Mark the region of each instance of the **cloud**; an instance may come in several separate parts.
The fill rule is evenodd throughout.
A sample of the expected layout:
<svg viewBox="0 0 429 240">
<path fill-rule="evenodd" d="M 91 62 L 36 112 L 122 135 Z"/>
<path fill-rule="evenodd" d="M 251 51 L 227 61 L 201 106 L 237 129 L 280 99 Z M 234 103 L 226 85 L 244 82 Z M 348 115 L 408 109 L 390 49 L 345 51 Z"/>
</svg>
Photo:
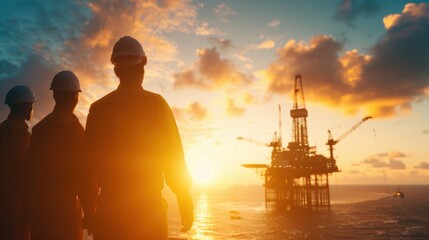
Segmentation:
<svg viewBox="0 0 429 240">
<path fill-rule="evenodd" d="M 424 129 L 426 130 L 422 130 L 420 134 L 423 135 L 429 134 L 429 129 Z"/>
<path fill-rule="evenodd" d="M 203 120 L 207 118 L 207 109 L 203 107 L 197 102 L 193 102 L 190 106 L 191 115 L 191 119 L 194 120 Z"/>
<path fill-rule="evenodd" d="M 350 26 L 354 26 L 353 24 L 356 18 L 363 16 L 368 17 L 373 15 L 379 11 L 380 7 L 377 1 L 371 0 L 343 0 L 338 6 L 334 19 L 344 22 Z"/>
<path fill-rule="evenodd" d="M 177 73 L 176 72 L 173 76 L 175 80 L 173 87 L 177 89 L 185 88 L 190 86 L 201 89 L 208 89 L 209 87 L 209 83 L 203 79 L 201 78 L 197 78 L 197 74 L 195 71 L 191 70 L 185 70 L 185 71 Z"/>
<path fill-rule="evenodd" d="M 191 149 L 196 143 L 200 143 L 203 138 L 205 140 L 212 137 L 214 132 L 218 130 L 212 127 L 211 127 L 207 120 L 209 120 L 210 115 L 207 107 L 203 105 L 198 101 L 194 101 L 184 107 L 171 106 L 175 119 L 180 130 L 183 144 L 186 149 Z"/>
<path fill-rule="evenodd" d="M 310 93 L 314 90 L 318 89 L 318 95 L 325 96 L 331 96 L 336 99 L 341 96 L 343 92 L 339 89 L 349 87 L 341 78 L 341 64 L 338 58 L 338 53 L 342 48 L 342 44 L 336 41 L 332 37 L 326 36 L 318 36 L 313 38 L 308 46 L 303 43 L 298 43 L 293 40 L 288 41 L 283 47 L 277 51 L 277 58 L 269 67 L 266 73 L 269 81 L 268 91 L 275 93 L 285 93 L 289 92 L 293 86 L 292 76 L 299 73 L 303 75 L 304 86 L 306 93 Z"/>
<path fill-rule="evenodd" d="M 224 33 L 222 31 L 215 27 L 210 27 L 208 22 L 203 21 L 200 26 L 197 27 L 194 34 L 202 36 L 219 35 L 224 35 Z"/>
<path fill-rule="evenodd" d="M 248 104 L 252 104 L 256 102 L 255 96 L 248 92 L 244 92 L 246 93 L 243 93 L 242 98 L 244 103 Z"/>
<path fill-rule="evenodd" d="M 108 2 L 99 0 L 89 2 L 83 1 L 73 1 L 35 0 L 24 5 L 15 1 L 9 1 L 2 5 L 2 13 L 0 17 L 0 40 L 2 44 L 0 48 L 0 81 L 2 91 L 19 83 L 25 83 L 36 89 L 37 97 L 40 101 L 36 104 L 35 119 L 39 119 L 50 111 L 51 97 L 50 91 L 46 91 L 53 76 L 56 72 L 66 69 L 74 71 L 81 81 L 83 91 L 78 107 L 76 111 L 82 121 L 85 121 L 85 116 L 90 103 L 111 90 L 117 85 L 117 81 L 110 81 L 115 78 L 109 60 L 112 47 L 119 37 L 126 35 L 130 35 L 141 41 L 149 58 L 146 76 L 165 76 L 168 69 L 165 64 L 176 61 L 177 49 L 175 44 L 165 39 L 162 34 L 166 32 L 193 32 L 196 14 L 196 7 L 186 0 L 180 1 L 165 0 L 161 1 L 112 1 Z"/>
<path fill-rule="evenodd" d="M 391 159 L 387 162 L 383 162 L 378 159 L 370 158 L 366 159 L 361 163 L 370 165 L 372 167 L 376 168 L 380 168 L 399 169 L 404 169 L 406 168 L 405 164 L 401 161 Z"/>
<path fill-rule="evenodd" d="M 267 24 L 267 27 L 269 27 L 273 28 L 279 26 L 281 23 L 281 21 L 277 19 L 275 19 L 273 20 Z"/>
<path fill-rule="evenodd" d="M 384 153 L 379 153 L 381 154 L 371 156 L 365 159 L 358 164 L 355 165 L 368 165 L 374 168 L 385 168 L 397 170 L 402 169 L 406 169 L 406 165 L 401 161 L 396 159 L 401 158 L 405 158 L 409 156 L 407 154 L 396 151 L 390 151 L 392 152 Z"/>
<path fill-rule="evenodd" d="M 420 18 L 424 18 L 429 16 L 429 14 L 427 8 L 428 8 L 427 4 L 421 3 L 419 4 L 409 3 L 407 4 L 406 4 L 402 12 L 402 14 L 391 14 L 383 18 L 383 22 L 386 29 L 390 29 L 392 27 L 400 25 L 405 21 L 405 22 L 419 20 Z M 407 21 L 402 19 L 407 18 Z"/>
<path fill-rule="evenodd" d="M 427 162 L 421 162 L 419 165 L 414 167 L 414 168 L 419 169 L 429 169 L 429 163 Z"/>
<path fill-rule="evenodd" d="M 228 116 L 232 116 L 234 117 L 241 116 L 245 113 L 245 109 L 242 107 L 237 106 L 234 100 L 230 98 L 227 99 L 227 104 L 226 113 Z"/>
<path fill-rule="evenodd" d="M 195 121 L 201 121 L 206 120 L 208 116 L 208 112 L 206 107 L 202 106 L 199 102 L 192 102 L 190 105 L 185 108 L 172 107 L 172 110 L 177 120 L 182 121 L 190 121 L 188 120 Z"/>
<path fill-rule="evenodd" d="M 200 49 L 198 49 L 197 54 L 198 60 L 193 64 L 193 68 L 174 74 L 174 79 L 175 79 L 173 87 L 177 89 L 188 87 L 193 87 L 207 90 L 225 88 L 235 88 L 242 87 L 248 84 L 252 81 L 253 77 L 238 70 L 234 63 L 227 59 L 221 58 L 220 53 L 216 47 Z"/>
<path fill-rule="evenodd" d="M 272 40 L 266 40 L 256 46 L 255 48 L 258 49 L 271 49 L 275 47 L 275 42 Z"/>
<path fill-rule="evenodd" d="M 231 40 L 223 39 L 222 38 L 210 37 L 209 40 L 210 43 L 214 46 L 218 48 L 222 51 L 226 51 L 234 47 L 234 45 Z"/>
<path fill-rule="evenodd" d="M 219 4 L 214 10 L 215 14 L 224 22 L 227 23 L 230 21 L 226 18 L 233 15 L 237 15 L 237 14 L 232 8 L 225 4 Z"/>
<path fill-rule="evenodd" d="M 411 155 L 400 152 L 396 151 L 392 151 L 388 153 L 387 156 L 389 158 L 403 158 L 408 157 Z"/>
<path fill-rule="evenodd" d="M 343 44 L 330 36 L 316 36 L 312 38 L 309 44 L 289 40 L 277 53 L 277 59 L 271 63 L 266 72 L 269 93 L 290 93 L 293 86 L 293 76 L 298 73 L 302 74 L 306 95 L 306 99 L 342 109 L 346 114 L 354 114 L 359 111 L 364 111 L 365 114 L 381 117 L 388 117 L 411 111 L 413 102 L 418 102 L 427 97 L 426 90 L 429 86 L 429 63 L 427 59 L 429 52 L 429 45 L 425 42 L 429 37 L 429 8 L 427 4 L 407 4 L 403 13 L 370 50 L 368 54 L 364 55 L 355 50 L 343 52 Z"/>
</svg>

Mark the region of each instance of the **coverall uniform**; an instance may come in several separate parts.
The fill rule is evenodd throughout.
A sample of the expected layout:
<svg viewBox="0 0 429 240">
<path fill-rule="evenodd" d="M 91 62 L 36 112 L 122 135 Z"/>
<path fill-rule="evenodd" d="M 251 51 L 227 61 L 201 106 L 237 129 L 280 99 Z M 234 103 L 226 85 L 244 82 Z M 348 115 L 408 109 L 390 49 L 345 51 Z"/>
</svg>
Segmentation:
<svg viewBox="0 0 429 240">
<path fill-rule="evenodd" d="M 84 205 L 93 206 L 96 200 L 97 211 L 95 215 L 94 240 L 123 239 L 168 239 L 166 208 L 161 192 L 164 186 L 164 179 L 167 184 L 178 197 L 182 194 L 188 193 L 191 185 L 191 178 L 185 160 L 181 141 L 173 114 L 165 100 L 159 95 L 145 90 L 141 87 L 128 87 L 120 84 L 118 89 L 105 96 L 91 105 L 85 132 L 85 162 L 90 173 L 89 182 L 95 175 L 100 189 L 99 197 L 95 199 L 97 194 L 88 194 L 88 201 Z"/>
<path fill-rule="evenodd" d="M 0 217 L 1 221 L 0 232 L 0 239 L 29 239 L 29 234 L 28 225 L 25 224 L 23 212 L 24 182 L 23 166 L 25 157 L 29 143 L 30 137 L 28 130 L 28 126 L 24 120 L 19 119 L 13 115 L 9 115 L 7 119 L 0 124 L 0 189 L 1 193 L 0 200 Z"/>
<path fill-rule="evenodd" d="M 78 119 L 73 113 L 61 110 L 55 107 L 52 113 L 51 113 L 34 126 L 30 143 L 28 160 L 29 168 L 29 194 L 31 199 L 30 214 L 31 240 L 78 240 L 82 239 L 82 230 L 81 225 L 82 217 L 79 196 L 81 190 L 82 162 L 82 153 L 84 130 Z"/>
</svg>

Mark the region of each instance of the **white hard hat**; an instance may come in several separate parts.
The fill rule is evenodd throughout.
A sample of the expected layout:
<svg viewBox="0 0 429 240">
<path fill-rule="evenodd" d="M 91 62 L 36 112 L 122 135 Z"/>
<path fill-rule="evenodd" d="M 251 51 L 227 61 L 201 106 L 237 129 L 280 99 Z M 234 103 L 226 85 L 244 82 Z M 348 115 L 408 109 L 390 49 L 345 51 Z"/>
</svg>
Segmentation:
<svg viewBox="0 0 429 240">
<path fill-rule="evenodd" d="M 112 64 L 117 65 L 118 63 L 118 59 L 125 56 L 132 57 L 123 62 L 121 60 L 121 65 L 126 65 L 128 66 L 140 63 L 144 61 L 144 64 L 146 64 L 147 59 L 143 48 L 141 44 L 135 39 L 129 36 L 124 36 L 119 39 L 115 44 L 112 51 L 111 60 Z"/>
<path fill-rule="evenodd" d="M 5 100 L 5 104 L 11 105 L 16 104 L 27 103 L 31 103 L 36 101 L 32 91 L 31 90 L 28 86 L 22 85 L 18 85 L 9 90 L 6 96 Z"/>
<path fill-rule="evenodd" d="M 75 74 L 73 72 L 69 71 L 61 71 L 55 75 L 51 83 L 50 91 L 51 90 L 74 91 L 82 92 L 81 91 L 79 80 Z"/>
</svg>

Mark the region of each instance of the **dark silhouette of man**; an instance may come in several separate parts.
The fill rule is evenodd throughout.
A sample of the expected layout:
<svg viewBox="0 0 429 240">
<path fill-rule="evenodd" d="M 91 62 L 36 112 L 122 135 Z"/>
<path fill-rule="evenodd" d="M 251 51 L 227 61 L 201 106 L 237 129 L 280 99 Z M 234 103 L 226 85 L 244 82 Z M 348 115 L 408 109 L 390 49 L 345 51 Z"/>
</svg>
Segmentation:
<svg viewBox="0 0 429 240">
<path fill-rule="evenodd" d="M 81 189 L 82 163 L 82 153 L 84 130 L 78 119 L 73 112 L 78 102 L 79 92 L 81 91 L 79 81 L 72 71 L 62 71 L 54 76 L 51 84 L 55 105 L 54 110 L 33 127 L 28 154 L 29 190 L 31 240 L 82 240 L 82 217 L 79 197 Z"/>
<path fill-rule="evenodd" d="M 0 239 L 21 239 L 29 239 L 29 230 L 25 218 L 23 205 L 24 195 L 24 163 L 26 154 L 30 139 L 30 135 L 26 121 L 31 120 L 33 109 L 33 102 L 35 102 L 35 98 L 29 87 L 23 85 L 19 85 L 11 89 L 7 94 L 5 102 L 10 108 L 10 113 L 5 121 L 0 124 L 0 189 L 1 193 L 0 208 Z"/>
<path fill-rule="evenodd" d="M 111 61 L 114 65 L 114 71 L 120 82 L 118 88 L 91 105 L 87 121 L 85 136 L 85 162 L 89 163 L 88 168 L 91 173 L 87 179 L 89 185 L 91 180 L 95 178 L 99 187 L 100 192 L 94 191 L 88 194 L 84 206 L 84 219 L 90 232 L 93 231 L 95 240 L 124 239 L 168 239 L 167 219 L 165 202 L 161 195 L 165 182 L 172 190 L 176 194 L 182 220 L 183 232 L 189 231 L 193 223 L 193 205 L 190 193 L 191 179 L 185 160 L 181 141 L 174 117 L 169 106 L 160 95 L 144 90 L 142 86 L 147 59 L 144 50 L 137 40 L 128 36 L 119 39 L 113 47 Z"/>
</svg>

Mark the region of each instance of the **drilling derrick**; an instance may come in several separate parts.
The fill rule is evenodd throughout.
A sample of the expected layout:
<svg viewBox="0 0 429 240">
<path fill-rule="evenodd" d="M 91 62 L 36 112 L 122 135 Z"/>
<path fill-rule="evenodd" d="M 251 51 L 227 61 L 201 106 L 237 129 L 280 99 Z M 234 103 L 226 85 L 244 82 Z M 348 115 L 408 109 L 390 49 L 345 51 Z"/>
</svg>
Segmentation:
<svg viewBox="0 0 429 240">
<path fill-rule="evenodd" d="M 305 106 L 304 94 L 301 75 L 295 75 L 294 91 L 294 95 L 293 108 L 290 112 L 290 116 L 292 117 L 292 139 L 288 146 L 289 149 L 296 151 L 300 151 L 308 153 L 309 148 L 308 143 L 307 124 L 307 120 L 308 112 Z"/>
</svg>

